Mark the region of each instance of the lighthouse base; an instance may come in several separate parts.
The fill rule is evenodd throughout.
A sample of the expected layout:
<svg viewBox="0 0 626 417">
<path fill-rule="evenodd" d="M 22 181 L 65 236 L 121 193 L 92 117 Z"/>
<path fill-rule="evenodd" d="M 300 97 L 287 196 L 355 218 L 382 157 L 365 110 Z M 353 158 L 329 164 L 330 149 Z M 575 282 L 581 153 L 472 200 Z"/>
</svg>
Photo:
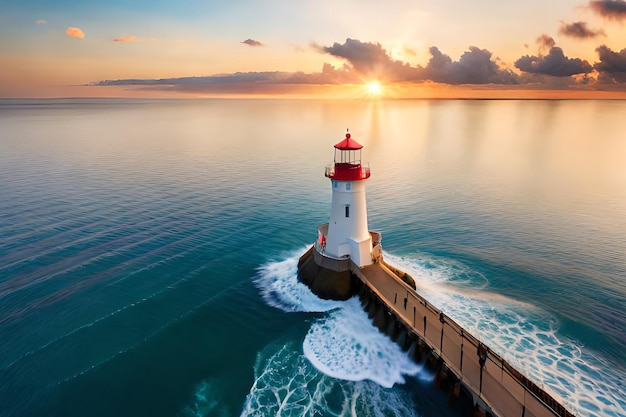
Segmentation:
<svg viewBox="0 0 626 417">
<path fill-rule="evenodd" d="M 298 280 L 308 286 L 313 293 L 322 299 L 341 300 L 347 300 L 356 294 L 357 289 L 356 282 L 356 278 L 350 270 L 349 260 L 336 261 L 328 258 L 325 259 L 312 247 L 300 257 L 298 264 Z"/>
</svg>

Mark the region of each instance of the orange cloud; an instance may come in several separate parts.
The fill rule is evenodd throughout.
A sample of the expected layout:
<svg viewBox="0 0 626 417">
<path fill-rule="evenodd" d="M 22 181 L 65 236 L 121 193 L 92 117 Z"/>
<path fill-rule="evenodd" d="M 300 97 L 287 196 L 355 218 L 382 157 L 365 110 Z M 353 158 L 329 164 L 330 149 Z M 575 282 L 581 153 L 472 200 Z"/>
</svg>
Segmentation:
<svg viewBox="0 0 626 417">
<path fill-rule="evenodd" d="M 114 42 L 139 42 L 141 39 L 137 37 L 133 36 L 124 36 L 117 38 L 113 39 Z"/>
<path fill-rule="evenodd" d="M 34 22 L 37 24 L 47 24 L 47 21 L 43 19 L 39 19 Z"/>
<path fill-rule="evenodd" d="M 68 27 L 66 31 L 66 33 L 69 37 L 73 37 L 79 39 L 81 39 L 85 37 L 84 33 L 81 29 L 74 27 Z"/>
</svg>

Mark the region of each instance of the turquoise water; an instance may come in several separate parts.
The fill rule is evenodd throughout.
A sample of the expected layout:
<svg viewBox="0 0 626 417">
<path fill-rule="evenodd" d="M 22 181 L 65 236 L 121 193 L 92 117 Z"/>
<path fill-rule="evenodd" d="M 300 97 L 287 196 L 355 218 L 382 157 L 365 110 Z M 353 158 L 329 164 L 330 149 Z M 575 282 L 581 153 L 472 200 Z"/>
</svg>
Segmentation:
<svg viewBox="0 0 626 417">
<path fill-rule="evenodd" d="M 626 416 L 626 143 L 624 139 L 625 101 L 423 101 L 149 100 L 0 100 L 0 415 L 106 416 L 381 415 L 424 416 L 457 415 L 447 407 L 446 396 L 432 388 L 432 376 L 376 331 L 356 302 L 325 302 L 312 296 L 295 278 L 297 257 L 316 239 L 316 226 L 328 220 L 331 186 L 322 173 L 347 128 L 364 147 L 364 158 L 373 169 L 367 188 L 369 228 L 382 232 L 386 259 L 416 277 L 418 291 L 582 416 Z"/>
</svg>

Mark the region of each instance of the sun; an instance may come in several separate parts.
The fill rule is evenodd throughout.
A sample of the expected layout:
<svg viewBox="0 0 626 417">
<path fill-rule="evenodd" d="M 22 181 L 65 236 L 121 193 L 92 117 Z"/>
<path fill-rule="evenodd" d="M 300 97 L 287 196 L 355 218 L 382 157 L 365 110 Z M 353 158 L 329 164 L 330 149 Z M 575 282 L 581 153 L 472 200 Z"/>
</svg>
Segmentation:
<svg viewBox="0 0 626 417">
<path fill-rule="evenodd" d="M 366 83 L 365 87 L 369 95 L 374 96 L 380 96 L 382 93 L 382 88 L 381 84 L 377 81 L 374 81 Z"/>
</svg>

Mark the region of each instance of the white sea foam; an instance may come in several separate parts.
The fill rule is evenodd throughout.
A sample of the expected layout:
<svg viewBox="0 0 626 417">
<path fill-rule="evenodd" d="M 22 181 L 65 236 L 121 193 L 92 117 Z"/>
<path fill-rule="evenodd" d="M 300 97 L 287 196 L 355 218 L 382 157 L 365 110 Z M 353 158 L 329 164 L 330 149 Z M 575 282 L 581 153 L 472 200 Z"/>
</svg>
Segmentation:
<svg viewBox="0 0 626 417">
<path fill-rule="evenodd" d="M 626 416 L 626 371 L 623 366 L 613 366 L 598 354 L 585 348 L 582 344 L 559 333 L 557 320 L 546 312 L 534 306 L 483 290 L 486 278 L 457 262 L 418 253 L 409 257 L 402 258 L 385 254 L 385 260 L 414 276 L 418 292 L 488 345 L 508 361 L 548 391 L 555 393 L 580 416 Z M 467 285 L 474 287 L 473 283 L 484 284 L 477 290 L 468 290 Z"/>
<path fill-rule="evenodd" d="M 374 381 L 384 387 L 391 387 L 397 383 L 404 383 L 404 375 L 416 375 L 421 369 L 400 348 L 374 326 L 357 299 L 353 298 L 344 302 L 323 300 L 311 293 L 307 286 L 297 280 L 297 256 L 292 256 L 284 260 L 267 263 L 260 268 L 255 283 L 268 304 L 287 311 L 330 312 L 327 317 L 314 321 L 304 341 L 303 348 L 306 358 L 319 370 L 327 375 L 344 380 L 354 381 L 369 380 Z"/>
<path fill-rule="evenodd" d="M 277 350 L 271 346 L 258 354 L 255 369 L 255 381 L 246 399 L 241 416 L 271 415 L 276 416 L 329 416 L 346 417 L 350 416 L 377 417 L 392 415 L 403 417 L 416 416 L 415 405 L 409 393 L 398 390 L 387 389 L 370 381 L 344 382 L 320 373 L 293 345 L 288 344 Z"/>
<path fill-rule="evenodd" d="M 612 366 L 597 353 L 584 348 L 580 343 L 558 333 L 558 320 L 535 306 L 484 290 L 489 279 L 459 262 L 418 253 L 406 258 L 385 254 L 386 261 L 411 274 L 415 279 L 418 292 L 489 346 L 545 389 L 563 399 L 564 403 L 580 416 L 626 416 L 626 372 L 623 366 Z M 329 311 L 328 316 L 313 322 L 303 344 L 304 356 L 319 370 L 329 376 L 350 381 L 374 381 L 382 387 L 404 382 L 404 375 L 414 375 L 418 379 L 427 381 L 433 377 L 408 360 L 396 345 L 374 327 L 355 298 L 344 303 L 320 300 L 296 279 L 298 253 L 281 261 L 271 262 L 260 268 L 256 282 L 267 303 L 287 311 Z"/>
<path fill-rule="evenodd" d="M 258 274 L 254 281 L 262 296 L 267 303 L 272 306 L 283 310 L 287 312 L 325 312 L 342 306 L 341 302 L 321 299 L 312 293 L 307 286 L 301 283 L 297 278 L 297 270 L 298 256 L 302 254 L 307 248 L 303 248 L 300 252 L 289 254 L 286 259 L 279 261 L 266 263 L 259 268 Z"/>
<path fill-rule="evenodd" d="M 354 381 L 369 380 L 373 381 L 388 389 L 397 383 L 404 383 L 404 375 L 415 375 L 423 368 L 416 364 L 394 343 L 385 335 L 381 333 L 374 327 L 357 298 L 352 298 L 344 303 L 342 307 L 332 312 L 326 318 L 315 321 L 305 338 L 303 346 L 305 355 L 316 368 L 328 375 L 341 379 Z"/>
</svg>

